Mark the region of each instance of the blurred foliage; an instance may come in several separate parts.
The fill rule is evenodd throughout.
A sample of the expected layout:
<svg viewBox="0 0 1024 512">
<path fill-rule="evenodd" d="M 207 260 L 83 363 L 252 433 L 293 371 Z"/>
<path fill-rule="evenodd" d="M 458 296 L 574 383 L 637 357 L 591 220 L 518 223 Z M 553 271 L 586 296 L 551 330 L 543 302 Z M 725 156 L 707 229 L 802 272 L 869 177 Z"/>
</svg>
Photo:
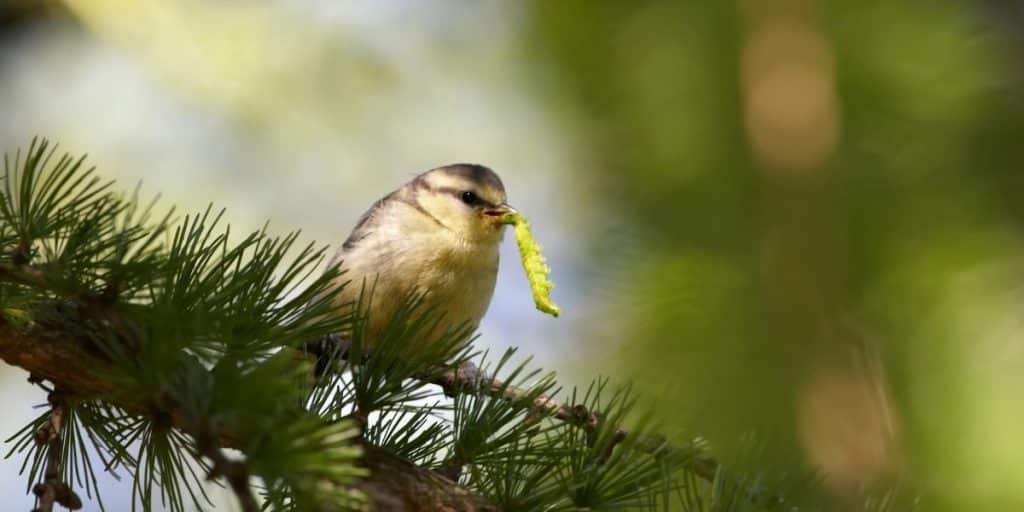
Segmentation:
<svg viewBox="0 0 1024 512">
<path fill-rule="evenodd" d="M 1020 334 L 1022 185 L 1024 110 L 1017 87 L 1020 57 L 983 3 L 872 2 L 748 1 L 532 2 L 526 36 L 539 82 L 558 104 L 588 161 L 609 218 L 621 215 L 621 226 L 598 231 L 594 241 L 595 273 L 615 269 L 619 286 L 607 308 L 622 321 L 613 336 L 619 345 L 613 371 L 629 368 L 649 395 L 685 432 L 703 434 L 723 457 L 738 455 L 747 432 L 767 438 L 761 457 L 770 466 L 798 453 L 807 465 L 821 468 L 839 506 L 864 486 L 900 484 L 906 496 L 919 495 L 928 510 L 1009 510 L 1024 506 L 1024 442 L 1016 435 L 1024 421 L 1016 391 L 1024 382 L 1024 359 Z"/>
</svg>

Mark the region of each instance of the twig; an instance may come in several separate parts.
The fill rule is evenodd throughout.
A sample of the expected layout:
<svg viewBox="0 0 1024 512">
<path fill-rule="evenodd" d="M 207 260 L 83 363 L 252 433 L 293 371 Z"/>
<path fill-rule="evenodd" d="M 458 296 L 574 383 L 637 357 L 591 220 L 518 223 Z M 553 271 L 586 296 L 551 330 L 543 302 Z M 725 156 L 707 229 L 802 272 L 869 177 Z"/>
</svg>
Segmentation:
<svg viewBox="0 0 1024 512">
<path fill-rule="evenodd" d="M 475 366 L 470 364 L 456 368 L 444 367 L 415 376 L 420 380 L 440 386 L 446 395 L 451 396 L 462 393 L 481 394 L 519 403 L 532 399 L 531 414 L 538 417 L 547 415 L 583 429 L 590 437 L 597 434 L 604 420 L 600 412 L 590 410 L 583 404 L 568 405 L 546 395 L 537 395 L 529 390 L 514 386 L 494 376 L 483 376 Z M 678 449 L 661 435 L 635 434 L 621 428 L 617 428 L 607 446 L 603 447 L 602 461 L 607 460 L 617 445 L 633 435 L 634 445 L 645 452 L 657 455 L 670 453 Z M 715 483 L 721 470 L 718 461 L 709 457 L 692 457 L 688 465 L 693 474 L 710 483 Z M 780 495 L 753 490 L 746 496 L 750 502 L 768 507 L 784 504 L 786 499 Z M 462 470 L 455 460 L 441 467 L 442 474 L 459 475 Z"/>
<path fill-rule="evenodd" d="M 260 508 L 249 482 L 250 475 L 245 462 L 229 460 L 216 444 L 210 444 L 209 448 L 204 451 L 204 455 L 211 459 L 213 466 L 208 476 L 211 479 L 223 477 L 228 483 L 239 501 L 241 509 L 245 512 L 258 512 Z"/>
<path fill-rule="evenodd" d="M 236 496 L 243 512 L 258 512 L 260 508 L 250 485 L 250 473 L 245 462 L 229 459 L 222 450 L 221 436 L 210 428 L 209 422 L 201 418 L 184 419 L 184 429 L 192 434 L 196 442 L 197 451 L 203 456 L 207 457 L 212 463 L 207 479 L 211 481 L 220 478 L 224 478 Z"/>
<path fill-rule="evenodd" d="M 44 481 L 34 486 L 33 491 L 38 500 L 38 506 L 34 512 L 53 512 L 54 504 L 58 504 L 75 511 L 83 506 L 80 499 L 67 483 L 61 480 L 61 475 L 63 467 L 62 452 L 63 448 L 62 433 L 66 412 L 65 396 L 59 391 L 50 392 L 48 399 L 51 405 L 51 411 L 46 424 L 42 426 L 36 434 L 36 440 L 42 444 L 47 444 L 47 460 L 44 475 Z"/>
<path fill-rule="evenodd" d="M 259 505 L 256 501 L 256 497 L 251 486 L 249 486 L 249 470 L 244 462 L 228 460 L 220 449 L 216 448 L 207 454 L 213 462 L 213 468 L 209 475 L 215 478 L 219 475 L 224 476 L 234 493 L 239 499 L 239 503 L 245 512 L 259 512 Z"/>
<path fill-rule="evenodd" d="M 511 385 L 494 376 L 482 376 L 474 366 L 464 366 L 457 368 L 442 368 L 416 376 L 422 381 L 437 385 L 449 396 L 466 393 L 487 395 L 513 402 L 523 402 L 536 394 L 526 389 Z M 542 394 L 535 397 L 531 406 L 531 412 L 536 415 L 547 415 L 581 428 L 589 434 L 594 434 L 601 428 L 603 420 L 599 412 L 591 411 L 583 404 L 569 405 Z M 653 454 L 667 453 L 675 449 L 664 437 L 652 435 L 644 435 L 635 439 L 636 445 L 643 450 Z M 716 460 L 706 457 L 694 457 L 689 466 L 696 475 L 709 482 L 714 482 L 719 466 Z M 607 459 L 616 446 L 627 439 L 631 434 L 626 430 L 617 428 L 602 457 Z"/>
<path fill-rule="evenodd" d="M 43 271 L 37 268 L 26 265 L 21 265 L 0 263 L 0 279 L 21 285 L 35 287 L 41 289 L 50 289 L 45 281 L 45 275 Z"/>
<path fill-rule="evenodd" d="M 456 458 L 451 458 L 444 462 L 440 467 L 436 469 L 437 473 L 454 482 L 458 482 L 460 480 L 464 463 L 460 460 Z"/>
</svg>

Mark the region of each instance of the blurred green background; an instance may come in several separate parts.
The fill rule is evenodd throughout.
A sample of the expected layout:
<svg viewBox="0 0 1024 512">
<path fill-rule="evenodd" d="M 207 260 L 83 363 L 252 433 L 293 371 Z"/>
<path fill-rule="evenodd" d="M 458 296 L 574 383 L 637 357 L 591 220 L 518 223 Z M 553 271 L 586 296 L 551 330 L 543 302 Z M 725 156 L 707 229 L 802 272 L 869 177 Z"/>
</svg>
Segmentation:
<svg viewBox="0 0 1024 512">
<path fill-rule="evenodd" d="M 570 381 L 585 382 L 599 373 L 630 381 L 680 440 L 701 435 L 724 461 L 745 456 L 752 432 L 762 441 L 757 464 L 770 472 L 793 472 L 798 465 L 819 467 L 837 510 L 852 510 L 861 489 L 897 487 L 927 511 L 1024 510 L 1024 159 L 1024 1 L 935 2 L 878 0 L 592 1 L 463 2 L 453 1 L 4 0 L 0 5 L 0 147 L 9 152 L 39 133 L 90 157 L 102 172 L 192 211 L 214 200 L 242 230 L 271 219 L 279 231 L 302 228 L 309 238 L 337 245 L 366 206 L 416 172 L 457 160 L 492 165 L 504 178 L 512 202 L 532 218 L 551 261 L 565 318 L 552 321 L 533 311 L 510 243 L 480 344 L 488 349 L 519 346 Z M 42 398 L 28 391 L 18 370 L 1 368 L 4 432 L 14 433 Z M 0 491 L 22 496 L 15 463 L 0 464 Z M 126 484 L 111 483 L 114 505 Z"/>
</svg>

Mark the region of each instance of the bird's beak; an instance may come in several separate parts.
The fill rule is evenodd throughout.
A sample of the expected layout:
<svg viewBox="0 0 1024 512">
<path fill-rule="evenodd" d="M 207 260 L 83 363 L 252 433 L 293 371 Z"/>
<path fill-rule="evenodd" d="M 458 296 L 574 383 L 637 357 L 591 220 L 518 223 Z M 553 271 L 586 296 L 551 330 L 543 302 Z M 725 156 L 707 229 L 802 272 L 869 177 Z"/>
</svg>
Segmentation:
<svg viewBox="0 0 1024 512">
<path fill-rule="evenodd" d="M 483 213 L 487 216 L 491 217 L 502 218 L 506 217 L 508 215 L 518 213 L 516 209 L 506 203 L 501 203 L 501 204 L 485 209 Z"/>
</svg>

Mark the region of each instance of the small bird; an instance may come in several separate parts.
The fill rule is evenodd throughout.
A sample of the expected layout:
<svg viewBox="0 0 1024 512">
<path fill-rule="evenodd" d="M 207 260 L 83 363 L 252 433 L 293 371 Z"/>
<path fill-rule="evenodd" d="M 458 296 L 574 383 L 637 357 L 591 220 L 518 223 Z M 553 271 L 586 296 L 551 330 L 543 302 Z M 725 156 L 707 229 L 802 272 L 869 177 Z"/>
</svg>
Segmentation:
<svg viewBox="0 0 1024 512">
<path fill-rule="evenodd" d="M 451 328 L 466 324 L 475 329 L 488 309 L 494 290 L 499 263 L 499 246 L 504 234 L 505 216 L 516 211 L 506 203 L 506 193 L 502 181 L 494 171 L 482 165 L 459 163 L 433 169 L 419 175 L 376 202 L 362 216 L 331 262 L 345 271 L 336 284 L 348 283 L 337 296 L 335 305 L 343 312 L 353 312 L 363 290 L 372 290 L 364 333 L 364 344 L 370 349 L 401 303 L 412 292 L 423 293 L 425 304 L 445 313 L 442 321 L 429 333 L 424 333 L 425 342 Z M 343 340 L 348 333 L 340 333 Z"/>
</svg>

